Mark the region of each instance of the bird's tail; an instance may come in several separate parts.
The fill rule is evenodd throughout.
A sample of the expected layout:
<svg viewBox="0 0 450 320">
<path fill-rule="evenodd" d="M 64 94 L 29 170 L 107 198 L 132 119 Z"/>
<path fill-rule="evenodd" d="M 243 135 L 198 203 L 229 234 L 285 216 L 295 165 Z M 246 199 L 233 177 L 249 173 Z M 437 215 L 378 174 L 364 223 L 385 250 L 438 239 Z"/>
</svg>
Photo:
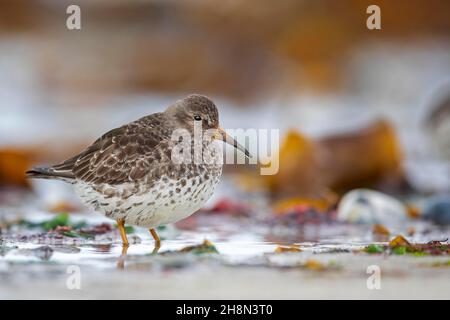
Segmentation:
<svg viewBox="0 0 450 320">
<path fill-rule="evenodd" d="M 26 175 L 28 178 L 47 179 L 73 180 L 74 178 L 73 174 L 71 171 L 63 170 L 56 170 L 55 168 L 51 167 L 36 167 L 28 171 L 26 171 Z"/>
</svg>

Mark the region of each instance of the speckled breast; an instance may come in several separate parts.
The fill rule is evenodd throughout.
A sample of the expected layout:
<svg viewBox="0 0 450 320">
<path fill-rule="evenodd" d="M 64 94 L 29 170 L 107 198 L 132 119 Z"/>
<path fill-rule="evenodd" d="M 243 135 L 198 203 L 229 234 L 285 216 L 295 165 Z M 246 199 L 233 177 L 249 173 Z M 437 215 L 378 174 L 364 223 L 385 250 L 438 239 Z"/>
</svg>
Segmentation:
<svg viewBox="0 0 450 320">
<path fill-rule="evenodd" d="M 176 222 L 189 216 L 201 208 L 212 195 L 221 178 L 222 164 L 202 165 L 191 165 L 175 166 L 172 171 L 168 171 L 155 181 L 144 181 L 114 185 L 92 185 L 81 182 L 76 183 L 76 191 L 86 205 L 104 214 L 112 219 L 124 219 L 126 224 L 134 225 L 149 228 Z"/>
</svg>

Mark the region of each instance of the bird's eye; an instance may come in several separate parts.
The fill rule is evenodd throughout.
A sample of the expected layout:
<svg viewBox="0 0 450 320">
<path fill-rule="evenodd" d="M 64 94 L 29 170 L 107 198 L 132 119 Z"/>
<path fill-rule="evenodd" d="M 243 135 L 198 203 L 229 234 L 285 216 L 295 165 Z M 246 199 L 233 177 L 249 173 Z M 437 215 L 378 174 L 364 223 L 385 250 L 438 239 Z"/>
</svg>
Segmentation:
<svg viewBox="0 0 450 320">
<path fill-rule="evenodd" d="M 199 115 L 195 115 L 194 118 L 195 121 L 201 121 L 202 119 Z"/>
</svg>

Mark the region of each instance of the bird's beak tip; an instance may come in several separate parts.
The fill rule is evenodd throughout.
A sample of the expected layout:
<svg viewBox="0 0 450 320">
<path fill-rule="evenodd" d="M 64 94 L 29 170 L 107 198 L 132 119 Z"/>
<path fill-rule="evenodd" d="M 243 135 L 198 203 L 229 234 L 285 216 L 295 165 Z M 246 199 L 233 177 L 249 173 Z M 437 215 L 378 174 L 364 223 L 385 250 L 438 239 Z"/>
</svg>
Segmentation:
<svg viewBox="0 0 450 320">
<path fill-rule="evenodd" d="M 231 145 L 245 154 L 246 157 L 250 159 L 252 156 L 248 150 L 242 146 L 233 138 L 227 134 L 225 130 L 219 127 L 217 130 L 216 139 L 219 139 Z"/>
</svg>

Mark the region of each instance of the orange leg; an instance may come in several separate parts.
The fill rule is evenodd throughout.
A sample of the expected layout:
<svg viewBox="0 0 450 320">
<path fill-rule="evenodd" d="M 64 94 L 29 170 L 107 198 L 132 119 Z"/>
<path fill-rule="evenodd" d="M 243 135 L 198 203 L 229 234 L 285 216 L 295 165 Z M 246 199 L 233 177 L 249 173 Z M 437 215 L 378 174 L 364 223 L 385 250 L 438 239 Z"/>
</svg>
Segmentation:
<svg viewBox="0 0 450 320">
<path fill-rule="evenodd" d="M 150 232 L 155 241 L 155 249 L 157 248 L 159 249 L 161 245 L 161 241 L 159 237 L 154 228 L 152 228 L 148 230 L 150 231 Z"/>
<path fill-rule="evenodd" d="M 125 223 L 126 222 L 122 219 L 118 219 L 117 222 L 119 229 L 122 240 L 123 247 L 124 246 L 128 246 L 129 244 L 126 234 L 124 225 Z"/>
</svg>

